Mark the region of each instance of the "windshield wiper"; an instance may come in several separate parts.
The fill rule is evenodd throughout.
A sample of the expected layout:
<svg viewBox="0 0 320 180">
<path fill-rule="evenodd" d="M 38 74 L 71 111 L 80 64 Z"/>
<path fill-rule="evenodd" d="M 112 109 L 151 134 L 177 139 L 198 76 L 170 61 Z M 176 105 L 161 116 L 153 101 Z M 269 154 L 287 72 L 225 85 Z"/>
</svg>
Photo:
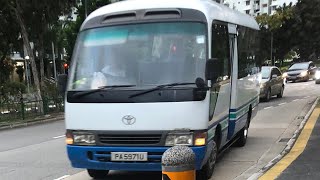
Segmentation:
<svg viewBox="0 0 320 180">
<path fill-rule="evenodd" d="M 171 84 L 166 84 L 160 85 L 145 91 L 134 94 L 128 97 L 131 98 L 142 95 L 158 90 L 168 87 L 171 87 L 183 85 L 188 85 L 197 84 L 195 83 L 169 83 Z"/>
<path fill-rule="evenodd" d="M 125 87 L 133 87 L 137 85 L 114 85 L 112 86 L 102 86 L 97 89 L 94 89 L 86 91 L 78 92 L 72 95 L 74 96 L 71 97 L 76 98 L 77 98 L 87 95 L 97 92 L 98 92 L 105 89 L 109 89 L 109 88 L 111 89 Z"/>
</svg>

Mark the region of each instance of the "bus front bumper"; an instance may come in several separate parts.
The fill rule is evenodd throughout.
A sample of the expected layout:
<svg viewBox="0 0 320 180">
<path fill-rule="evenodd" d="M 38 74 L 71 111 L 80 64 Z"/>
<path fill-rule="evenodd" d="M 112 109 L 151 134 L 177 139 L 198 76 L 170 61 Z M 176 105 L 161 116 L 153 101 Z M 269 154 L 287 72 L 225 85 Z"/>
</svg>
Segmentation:
<svg viewBox="0 0 320 180">
<path fill-rule="evenodd" d="M 76 168 L 92 169 L 103 170 L 110 170 L 133 171 L 161 171 L 161 160 L 162 154 L 170 147 L 115 147 L 85 146 L 81 146 L 67 145 L 67 153 L 73 167 Z M 111 152 L 148 152 L 148 161 L 142 162 L 114 162 L 110 160 L 111 156 Z M 210 153 L 212 152 L 207 149 L 212 149 L 212 143 L 206 146 L 194 147 L 190 147 L 194 152 L 196 156 L 196 169 L 199 170 L 204 165 L 208 158 Z"/>
</svg>

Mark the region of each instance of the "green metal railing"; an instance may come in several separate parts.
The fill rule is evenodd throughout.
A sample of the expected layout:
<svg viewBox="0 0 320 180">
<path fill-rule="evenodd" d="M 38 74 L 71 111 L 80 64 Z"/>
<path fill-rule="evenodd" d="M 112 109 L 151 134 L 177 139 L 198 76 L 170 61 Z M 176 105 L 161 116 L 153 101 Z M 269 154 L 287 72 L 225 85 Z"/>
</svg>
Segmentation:
<svg viewBox="0 0 320 180">
<path fill-rule="evenodd" d="M 0 104 L 0 126 L 2 122 L 3 123 L 11 121 L 17 121 L 21 120 L 22 121 L 26 119 L 33 118 L 44 115 L 54 113 L 63 112 L 64 110 L 64 100 L 62 97 L 54 98 L 49 98 L 43 97 L 43 101 L 37 101 L 35 100 L 33 101 L 22 99 L 18 102 L 8 103 L 4 103 Z"/>
</svg>

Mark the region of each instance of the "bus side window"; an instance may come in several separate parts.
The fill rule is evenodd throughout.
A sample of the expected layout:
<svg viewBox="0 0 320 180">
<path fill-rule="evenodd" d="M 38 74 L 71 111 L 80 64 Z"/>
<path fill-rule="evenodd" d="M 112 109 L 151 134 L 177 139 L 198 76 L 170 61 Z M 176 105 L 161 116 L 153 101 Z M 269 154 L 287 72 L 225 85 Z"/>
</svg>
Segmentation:
<svg viewBox="0 0 320 180">
<path fill-rule="evenodd" d="M 229 38 L 227 25 L 213 23 L 212 28 L 212 42 L 211 57 L 223 62 L 222 64 L 221 62 L 221 69 L 223 69 L 222 73 L 219 78 L 217 82 L 222 81 L 224 81 L 230 79 L 231 70 L 230 57 L 230 53 Z"/>
<path fill-rule="evenodd" d="M 259 47 L 258 43 L 259 43 L 257 36 L 257 31 L 246 27 L 238 26 L 238 32 L 239 34 L 237 38 L 238 50 L 238 79 L 255 74 L 259 73 L 253 70 L 254 67 L 257 67 L 257 61 L 259 61 L 259 56 L 257 47 Z"/>
</svg>

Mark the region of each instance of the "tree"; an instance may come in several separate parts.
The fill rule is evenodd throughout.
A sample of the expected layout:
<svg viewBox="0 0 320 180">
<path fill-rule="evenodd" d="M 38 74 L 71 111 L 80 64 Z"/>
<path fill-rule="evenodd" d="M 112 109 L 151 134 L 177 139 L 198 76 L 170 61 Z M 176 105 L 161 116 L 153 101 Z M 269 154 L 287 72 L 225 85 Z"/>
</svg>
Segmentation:
<svg viewBox="0 0 320 180">
<path fill-rule="evenodd" d="M 11 17 L 15 17 L 14 19 L 16 23 L 12 23 L 18 25 L 21 36 L 28 55 L 30 59 L 32 74 L 38 100 L 42 100 L 38 70 L 35 58 L 35 56 L 30 44 L 30 40 L 34 40 L 34 42 L 38 48 L 41 61 L 40 62 L 40 68 L 42 81 L 44 76 L 43 53 L 44 55 L 43 47 L 44 37 L 47 31 L 50 30 L 51 24 L 57 22 L 60 14 L 61 15 L 68 11 L 71 6 L 67 6 L 74 2 L 71 0 L 60 0 L 56 1 L 46 0 L 4 0 L 0 2 L 0 6 L 4 10 L 8 10 Z"/>
<path fill-rule="evenodd" d="M 77 5 L 76 6 L 77 11 L 78 15 L 76 21 L 74 22 L 70 21 L 66 22 L 66 26 L 63 33 L 64 37 L 63 39 L 67 40 L 66 41 L 65 46 L 66 44 L 66 49 L 69 61 L 71 58 L 73 50 L 79 30 L 86 17 L 85 10 L 85 0 L 81 0 L 81 3 Z M 101 7 L 107 5 L 111 3 L 111 0 L 89 0 L 91 1 L 87 1 L 87 10 L 88 14 Z"/>
<path fill-rule="evenodd" d="M 320 10 L 320 0 L 298 0 L 298 1 L 294 10 L 294 20 L 291 26 L 292 31 L 291 34 L 294 38 L 293 37 L 293 42 L 296 50 L 300 56 L 303 61 L 316 60 L 319 58 L 320 54 L 320 18 L 319 14 Z"/>
<path fill-rule="evenodd" d="M 29 35 L 27 28 L 28 28 L 26 24 L 26 17 L 30 16 L 30 14 L 26 14 L 27 10 L 31 8 L 35 4 L 29 1 L 25 0 L 26 1 L 12 0 L 3 0 L 1 3 L 1 7 L 7 8 L 11 10 L 10 12 L 12 13 L 11 15 L 16 18 L 15 22 L 19 25 L 20 29 L 20 31 L 23 41 L 23 43 L 26 48 L 27 53 L 30 58 L 31 68 L 36 91 L 36 95 L 38 99 L 38 100 L 42 101 L 42 99 L 39 81 L 38 73 L 34 54 L 31 47 Z M 40 108 L 41 112 L 44 108 Z"/>
<path fill-rule="evenodd" d="M 276 59 L 284 60 L 282 59 L 291 51 L 293 46 L 291 42 L 291 36 L 290 38 L 291 33 L 289 33 L 291 27 L 293 14 L 293 7 L 291 2 L 288 6 L 285 4 L 281 7 L 277 9 L 273 15 L 262 14 L 262 15 L 255 17 L 261 29 L 260 34 L 261 43 L 260 46 L 262 56 L 265 59 L 271 59 L 273 65 L 274 63 L 274 58 L 271 58 L 271 45 L 272 47 L 272 56 Z"/>
<path fill-rule="evenodd" d="M 44 59 L 45 51 L 45 47 L 48 43 L 47 44 L 44 42 L 50 42 L 48 47 L 51 47 L 51 42 L 55 42 L 56 36 L 58 34 L 52 35 L 54 28 L 58 23 L 60 15 L 70 13 L 72 5 L 74 5 L 73 1 L 59 0 L 51 1 L 53 0 L 35 0 L 31 2 L 35 4 L 29 10 L 28 8 L 26 14 L 30 14 L 27 19 L 27 23 L 31 30 L 30 34 L 34 35 L 30 37 L 32 37 L 36 43 L 36 48 L 39 53 L 40 67 L 40 78 L 41 86 L 44 87 L 44 83 L 45 71 L 44 73 L 45 66 Z M 49 53 L 47 54 L 51 54 L 50 50 Z"/>
<path fill-rule="evenodd" d="M 9 76 L 13 70 L 14 66 L 12 61 L 10 60 L 9 56 L 12 51 L 12 49 L 19 49 L 19 45 L 21 45 L 19 39 L 19 31 L 20 31 L 19 27 L 16 23 L 12 23 L 12 21 L 16 20 L 11 16 L 10 10 L 5 8 L 0 8 L 0 23 L 1 23 L 0 30 L 0 80 L 0 84 L 2 84 L 9 80 Z M 0 1 L 0 7 L 2 5 Z"/>
</svg>

